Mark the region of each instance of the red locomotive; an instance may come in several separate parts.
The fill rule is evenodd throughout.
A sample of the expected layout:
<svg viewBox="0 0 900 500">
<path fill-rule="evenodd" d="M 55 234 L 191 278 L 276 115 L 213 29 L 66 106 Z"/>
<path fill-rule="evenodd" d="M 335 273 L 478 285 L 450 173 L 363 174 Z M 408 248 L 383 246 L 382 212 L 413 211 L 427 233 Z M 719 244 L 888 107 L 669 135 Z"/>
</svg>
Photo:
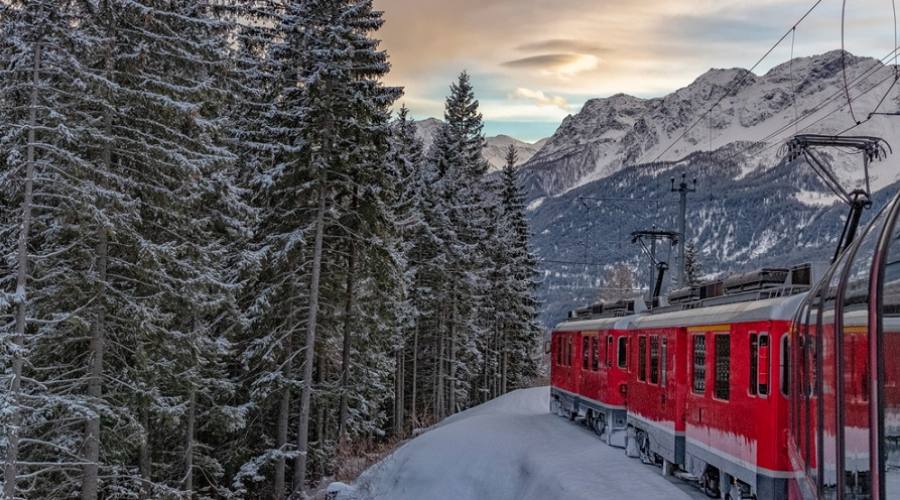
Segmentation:
<svg viewBox="0 0 900 500">
<path fill-rule="evenodd" d="M 551 334 L 551 407 L 556 413 L 583 420 L 614 445 L 625 445 L 628 454 L 663 465 L 663 471 L 697 481 L 710 496 L 726 498 L 804 499 L 823 498 L 880 500 L 900 497 L 900 221 L 900 195 L 887 205 L 819 281 L 813 281 L 811 268 L 767 269 L 672 293 L 669 305 L 638 313 L 631 304 L 600 305 L 576 311 Z"/>
</svg>

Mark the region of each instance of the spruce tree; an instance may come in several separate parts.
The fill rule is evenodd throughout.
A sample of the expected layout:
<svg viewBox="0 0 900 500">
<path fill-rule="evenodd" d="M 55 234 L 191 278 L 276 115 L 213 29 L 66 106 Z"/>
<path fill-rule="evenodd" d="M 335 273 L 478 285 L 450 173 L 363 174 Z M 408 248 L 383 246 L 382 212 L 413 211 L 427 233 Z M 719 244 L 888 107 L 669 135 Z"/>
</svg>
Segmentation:
<svg viewBox="0 0 900 500">
<path fill-rule="evenodd" d="M 696 250 L 692 242 L 689 241 L 685 243 L 685 275 L 688 285 L 693 286 L 698 285 L 703 274 L 703 272 L 699 262 Z"/>
</svg>

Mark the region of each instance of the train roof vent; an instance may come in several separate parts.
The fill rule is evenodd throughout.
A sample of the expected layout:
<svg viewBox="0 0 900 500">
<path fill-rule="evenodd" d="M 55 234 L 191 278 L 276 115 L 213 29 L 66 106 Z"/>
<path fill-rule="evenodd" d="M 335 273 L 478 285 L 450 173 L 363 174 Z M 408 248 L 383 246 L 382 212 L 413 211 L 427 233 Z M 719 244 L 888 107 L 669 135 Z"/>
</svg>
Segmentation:
<svg viewBox="0 0 900 500">
<path fill-rule="evenodd" d="M 605 308 L 605 304 L 603 302 L 599 302 L 590 306 L 592 316 L 601 315 L 604 313 Z"/>
<path fill-rule="evenodd" d="M 605 312 L 607 315 L 616 316 L 626 315 L 634 312 L 635 308 L 635 300 L 623 300 L 625 299 L 612 302 L 608 302 L 604 304 Z"/>
<path fill-rule="evenodd" d="M 715 280 L 702 283 L 699 286 L 699 299 L 703 299 L 721 296 L 724 292 L 724 282 L 721 280 Z"/>
<path fill-rule="evenodd" d="M 759 290 L 785 284 L 789 274 L 789 270 L 785 268 L 765 268 L 757 270 L 738 274 L 729 277 L 724 280 L 724 286 L 726 294 L 730 294 L 741 293 L 747 291 Z"/>
<path fill-rule="evenodd" d="M 671 292 L 668 297 L 668 302 L 671 304 L 681 304 L 701 299 L 700 298 L 700 294 L 701 286 L 689 286 L 676 289 Z"/>
</svg>

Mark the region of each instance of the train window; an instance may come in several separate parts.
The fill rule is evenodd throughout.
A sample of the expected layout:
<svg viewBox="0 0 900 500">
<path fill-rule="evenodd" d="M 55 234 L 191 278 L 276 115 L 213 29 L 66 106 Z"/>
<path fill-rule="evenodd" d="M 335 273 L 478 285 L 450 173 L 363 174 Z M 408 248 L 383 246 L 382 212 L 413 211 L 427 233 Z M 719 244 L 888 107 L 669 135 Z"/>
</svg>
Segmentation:
<svg viewBox="0 0 900 500">
<path fill-rule="evenodd" d="M 638 369 L 638 379 L 641 381 L 646 381 L 646 336 L 639 336 L 638 341 L 637 363 Z"/>
<path fill-rule="evenodd" d="M 693 391 L 701 394 L 705 392 L 706 384 L 706 339 L 704 335 L 696 335 L 692 338 L 693 348 L 693 358 L 692 385 Z"/>
<path fill-rule="evenodd" d="M 757 370 L 758 384 L 758 394 L 761 396 L 767 396 L 769 393 L 769 339 L 769 335 L 764 333 L 759 335 Z"/>
<path fill-rule="evenodd" d="M 885 260 L 884 279 L 881 290 L 883 307 L 883 315 L 881 323 L 881 369 L 883 376 L 880 382 L 880 390 L 883 403 L 883 410 L 881 427 L 884 431 L 881 441 L 884 451 L 882 469 L 885 475 L 883 483 L 886 491 L 884 498 L 900 498 L 900 361 L 900 296 L 900 223 L 896 222 L 890 236 L 889 247 Z"/>
<path fill-rule="evenodd" d="M 594 372 L 599 370 L 599 337 L 594 335 L 591 339 L 591 362 L 592 364 L 591 368 Z"/>
<path fill-rule="evenodd" d="M 563 337 L 559 339 L 559 366 L 566 366 L 566 339 L 567 338 Z"/>
<path fill-rule="evenodd" d="M 749 393 L 752 395 L 757 395 L 758 391 L 758 375 L 757 371 L 758 359 L 758 335 L 755 333 L 751 333 L 749 337 L 750 347 L 750 360 L 749 367 L 750 371 L 749 384 Z"/>
<path fill-rule="evenodd" d="M 567 366 L 573 366 L 573 358 L 574 348 L 573 336 L 569 336 L 567 344 Z"/>
<path fill-rule="evenodd" d="M 586 336 L 582 336 L 582 370 L 588 370 L 590 366 L 590 337 Z"/>
<path fill-rule="evenodd" d="M 618 367 L 622 369 L 627 368 L 627 337 L 621 336 L 618 340 Z"/>
<path fill-rule="evenodd" d="M 614 349 L 613 348 L 613 335 L 607 335 L 606 340 L 606 361 L 605 363 L 607 367 L 612 367 L 612 358 Z"/>
<path fill-rule="evenodd" d="M 655 384 L 659 384 L 659 337 L 654 335 L 650 337 L 650 383 Z"/>
<path fill-rule="evenodd" d="M 661 377 L 661 386 L 666 386 L 667 355 L 667 339 L 664 335 L 661 339 Z"/>
<path fill-rule="evenodd" d="M 790 392 L 790 336 L 787 334 L 783 334 L 781 338 L 780 356 L 779 367 L 780 379 L 779 381 L 781 393 L 785 396 L 789 396 Z"/>
<path fill-rule="evenodd" d="M 553 340 L 553 344 L 554 344 L 553 348 L 555 355 L 554 359 L 557 366 L 561 366 L 561 352 L 560 339 L 557 335 Z"/>
<path fill-rule="evenodd" d="M 728 400 L 730 396 L 730 335 L 715 335 L 714 339 L 715 359 L 715 373 L 714 394 L 717 399 Z"/>
</svg>

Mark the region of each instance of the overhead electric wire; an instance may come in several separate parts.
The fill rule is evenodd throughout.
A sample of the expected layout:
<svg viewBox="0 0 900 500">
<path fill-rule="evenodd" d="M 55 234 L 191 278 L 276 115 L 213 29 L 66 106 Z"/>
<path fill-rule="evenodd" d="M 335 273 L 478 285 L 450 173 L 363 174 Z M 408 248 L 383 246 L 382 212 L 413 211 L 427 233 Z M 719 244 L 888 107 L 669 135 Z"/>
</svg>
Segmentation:
<svg viewBox="0 0 900 500">
<path fill-rule="evenodd" d="M 841 104 L 836 108 L 799 129 L 795 128 L 801 123 L 824 109 L 830 104 L 842 96 L 844 89 L 839 89 L 804 113 L 799 117 L 789 122 L 762 138 L 755 141 L 731 155 L 727 159 L 732 159 L 771 141 L 776 137 L 792 127 L 795 129 L 795 134 L 803 131 L 823 121 L 844 108 L 845 104 Z M 883 62 L 900 54 L 900 46 L 897 47 L 881 58 L 875 61 L 873 65 L 853 79 L 850 83 L 851 88 L 862 84 L 868 78 L 884 68 Z M 893 76 L 888 75 L 857 95 L 850 98 L 856 100 L 877 88 Z M 756 153 L 760 154 L 780 145 L 781 137 Z M 850 129 L 845 129 L 836 136 L 845 133 L 859 125 L 853 125 Z"/>
<path fill-rule="evenodd" d="M 856 125 L 860 125 L 862 122 L 856 118 L 849 92 L 847 77 L 845 40 L 846 8 L 846 0 L 842 0 L 841 27 L 841 55 L 842 75 L 844 86 L 844 91 L 847 101 L 847 105 L 849 109 L 852 119 Z M 877 110 L 890 92 L 897 80 L 898 75 L 897 70 L 897 56 L 895 51 L 894 59 L 895 81 L 887 90 L 884 95 L 865 121 L 868 121 Z M 892 8 L 894 28 L 894 47 L 898 46 L 897 22 L 896 5 L 895 0 L 892 0 Z"/>
<path fill-rule="evenodd" d="M 719 104 L 727 97 L 731 94 L 733 90 L 743 84 L 746 80 L 753 72 L 796 28 L 799 24 L 803 22 L 823 0 L 816 0 L 810 8 L 761 56 L 739 80 L 731 84 L 726 90 L 707 110 L 660 153 L 654 158 L 653 163 L 658 161 L 673 147 L 677 144 L 692 130 Z"/>
<path fill-rule="evenodd" d="M 844 86 L 844 90 L 851 117 L 855 123 L 859 124 L 860 123 L 857 119 L 852 105 L 852 101 L 850 98 L 846 72 L 846 64 L 845 57 L 846 59 L 845 42 L 845 24 L 846 4 L 846 0 L 842 0 L 841 27 L 841 55 L 842 75 Z"/>
</svg>

